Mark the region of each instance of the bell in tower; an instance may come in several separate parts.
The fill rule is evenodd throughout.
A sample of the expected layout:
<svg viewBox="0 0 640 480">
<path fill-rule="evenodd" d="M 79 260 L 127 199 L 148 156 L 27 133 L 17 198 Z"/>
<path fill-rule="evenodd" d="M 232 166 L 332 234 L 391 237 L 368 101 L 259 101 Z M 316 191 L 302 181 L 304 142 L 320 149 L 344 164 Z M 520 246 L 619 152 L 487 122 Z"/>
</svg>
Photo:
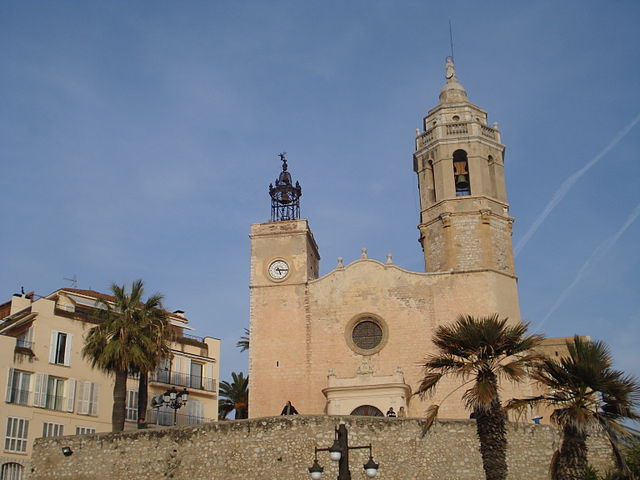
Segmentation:
<svg viewBox="0 0 640 480">
<path fill-rule="evenodd" d="M 271 222 L 300 219 L 300 204 L 299 200 L 302 194 L 300 184 L 296 180 L 295 187 L 292 183 L 292 178 L 289 172 L 285 152 L 279 154 L 282 164 L 282 171 L 275 182 L 275 188 L 272 183 L 269 186 L 269 194 L 271 198 Z"/>
</svg>

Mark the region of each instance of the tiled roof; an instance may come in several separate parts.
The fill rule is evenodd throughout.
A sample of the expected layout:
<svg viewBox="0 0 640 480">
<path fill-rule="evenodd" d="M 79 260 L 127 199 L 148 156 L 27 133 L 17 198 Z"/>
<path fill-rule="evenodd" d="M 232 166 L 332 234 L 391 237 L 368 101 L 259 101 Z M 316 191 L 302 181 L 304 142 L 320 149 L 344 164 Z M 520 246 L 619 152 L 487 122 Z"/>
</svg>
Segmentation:
<svg viewBox="0 0 640 480">
<path fill-rule="evenodd" d="M 116 297 L 104 293 L 93 290 L 84 289 L 68 288 L 63 288 L 57 291 L 62 291 L 72 293 L 74 293 L 110 302 L 114 302 Z M 186 320 L 186 317 L 178 315 L 174 313 L 167 311 L 170 317 L 175 318 L 183 322 Z"/>
</svg>

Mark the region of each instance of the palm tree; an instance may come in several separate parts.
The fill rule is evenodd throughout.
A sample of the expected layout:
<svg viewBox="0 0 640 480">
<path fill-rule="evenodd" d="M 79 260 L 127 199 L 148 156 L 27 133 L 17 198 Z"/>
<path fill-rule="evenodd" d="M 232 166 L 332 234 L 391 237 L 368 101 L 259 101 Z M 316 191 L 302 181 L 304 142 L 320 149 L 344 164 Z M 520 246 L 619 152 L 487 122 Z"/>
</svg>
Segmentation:
<svg viewBox="0 0 640 480">
<path fill-rule="evenodd" d="M 528 324 L 507 324 L 508 318 L 500 319 L 497 314 L 483 318 L 461 315 L 453 324 L 439 326 L 434 334 L 433 341 L 440 351 L 427 357 L 424 364 L 424 377 L 416 393 L 422 397 L 433 394 L 438 383 L 445 375 L 460 378 L 463 382 L 461 386 L 472 384 L 463 396 L 467 408 L 472 411 L 476 422 L 484 471 L 487 480 L 505 480 L 507 475 L 506 452 L 506 415 L 500 403 L 499 390 L 499 378 L 518 381 L 527 375 L 527 367 L 540 360 L 540 355 L 532 351 L 544 338 L 540 335 L 526 335 Z M 425 432 L 431 427 L 438 413 L 439 405 L 433 405 L 428 408 Z"/>
<path fill-rule="evenodd" d="M 88 332 L 82 352 L 83 357 L 89 360 L 91 365 L 115 376 L 113 392 L 112 431 L 122 431 L 124 427 L 126 402 L 126 384 L 129 371 L 149 371 L 153 366 L 155 351 L 157 347 L 156 338 L 148 333 L 148 326 L 142 319 L 155 317 L 153 310 L 158 308 L 161 296 L 153 295 L 147 302 L 143 303 L 142 298 L 144 291 L 142 280 L 135 280 L 131 286 L 131 291 L 127 293 L 124 286 L 112 284 L 110 290 L 114 297 L 113 301 L 97 300 L 96 316 L 99 323 Z"/>
<path fill-rule="evenodd" d="M 141 337 L 151 341 L 153 347 L 148 353 L 148 362 L 137 369 L 139 373 L 138 404 L 138 429 L 146 428 L 146 417 L 148 401 L 148 387 L 149 373 L 157 368 L 163 360 L 171 358 L 171 342 L 175 339 L 176 333 L 170 324 L 168 314 L 162 307 L 163 295 L 155 294 L 148 298 L 138 313 L 138 319 L 141 323 L 142 333 Z"/>
<path fill-rule="evenodd" d="M 249 329 L 245 328 L 244 329 L 244 335 L 242 335 L 236 345 L 237 348 L 240 348 L 241 352 L 243 352 L 249 349 L 250 345 L 250 334 Z"/>
<path fill-rule="evenodd" d="M 612 369 L 612 360 L 610 352 L 603 342 L 590 340 L 575 336 L 567 345 L 569 355 L 558 359 L 546 359 L 535 370 L 532 378 L 545 388 L 545 393 L 535 397 L 511 400 L 506 407 L 522 411 L 531 406 L 541 404 L 554 408 L 550 419 L 562 429 L 563 440 L 559 451 L 554 457 L 552 468 L 552 479 L 557 480 L 581 480 L 585 475 L 587 467 L 587 450 L 586 441 L 590 428 L 596 426 L 604 430 L 612 446 L 618 465 L 624 478 L 634 478 L 618 449 L 618 437 L 628 432 L 618 422 L 624 419 L 640 419 L 638 415 L 633 409 L 640 400 L 640 386 L 636 380 L 620 371 Z"/>
<path fill-rule="evenodd" d="M 232 371 L 232 383 L 225 381 L 220 382 L 219 389 L 220 398 L 219 405 L 219 414 L 220 418 L 225 418 L 231 411 L 235 410 L 235 419 L 243 419 L 248 417 L 248 377 L 245 378 L 242 371 L 238 374 Z"/>
</svg>

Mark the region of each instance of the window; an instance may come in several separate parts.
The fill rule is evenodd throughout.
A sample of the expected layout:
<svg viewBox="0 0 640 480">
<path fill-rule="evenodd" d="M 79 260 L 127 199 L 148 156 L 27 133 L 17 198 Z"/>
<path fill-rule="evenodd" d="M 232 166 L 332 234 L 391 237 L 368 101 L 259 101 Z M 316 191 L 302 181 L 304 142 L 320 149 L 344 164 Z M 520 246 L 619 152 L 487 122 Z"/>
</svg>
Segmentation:
<svg viewBox="0 0 640 480">
<path fill-rule="evenodd" d="M 55 364 L 69 366 L 70 362 L 72 339 L 72 335 L 67 333 L 56 331 L 52 331 L 49 363 Z"/>
<path fill-rule="evenodd" d="M 137 421 L 138 417 L 138 390 L 127 390 L 126 411 L 126 421 Z"/>
<path fill-rule="evenodd" d="M 0 480 L 22 480 L 23 476 L 24 467 L 20 464 L 13 462 L 8 463 L 4 463 L 0 469 Z"/>
<path fill-rule="evenodd" d="M 7 424 L 4 449 L 9 452 L 22 453 L 26 452 L 27 444 L 29 422 L 27 419 L 15 417 L 7 417 Z"/>
<path fill-rule="evenodd" d="M 76 429 L 76 435 L 94 434 L 96 431 L 96 429 L 91 427 L 85 427 L 77 426 Z"/>
<path fill-rule="evenodd" d="M 377 315 L 370 313 L 363 313 L 352 318 L 345 330 L 345 338 L 346 342 L 351 349 L 358 354 L 363 355 L 372 355 L 383 349 L 389 339 L 388 328 L 385 321 Z"/>
<path fill-rule="evenodd" d="M 21 335 L 17 337 L 16 342 L 16 347 L 20 348 L 31 349 L 33 348 L 33 344 L 32 340 L 33 336 L 33 326 L 31 326 L 21 334 Z"/>
<path fill-rule="evenodd" d="M 10 368 L 9 372 L 6 396 L 6 402 L 24 405 L 28 405 L 30 392 L 31 373 Z"/>
<path fill-rule="evenodd" d="M 64 396 L 63 398 L 64 390 L 64 379 L 52 376 L 48 376 L 47 379 L 45 407 L 46 408 L 54 410 L 63 410 Z"/>
<path fill-rule="evenodd" d="M 64 425 L 62 424 L 50 422 L 43 422 L 43 429 L 42 436 L 47 437 L 62 436 L 63 434 Z"/>
<path fill-rule="evenodd" d="M 470 177 L 468 167 L 467 153 L 463 150 L 456 150 L 453 154 L 453 171 L 455 186 L 456 196 L 467 196 L 471 195 L 470 184 Z"/>
<path fill-rule="evenodd" d="M 78 381 L 78 395 L 77 414 L 96 416 L 97 415 L 98 401 L 99 385 L 88 381 Z"/>
<path fill-rule="evenodd" d="M 190 378 L 189 385 L 191 388 L 202 389 L 202 384 L 203 364 L 191 361 L 190 370 Z"/>
<path fill-rule="evenodd" d="M 354 328 L 352 334 L 353 341 L 356 346 L 364 350 L 369 350 L 378 346 L 382 340 L 382 330 L 378 324 L 370 319 L 365 319 L 358 323 Z"/>
</svg>

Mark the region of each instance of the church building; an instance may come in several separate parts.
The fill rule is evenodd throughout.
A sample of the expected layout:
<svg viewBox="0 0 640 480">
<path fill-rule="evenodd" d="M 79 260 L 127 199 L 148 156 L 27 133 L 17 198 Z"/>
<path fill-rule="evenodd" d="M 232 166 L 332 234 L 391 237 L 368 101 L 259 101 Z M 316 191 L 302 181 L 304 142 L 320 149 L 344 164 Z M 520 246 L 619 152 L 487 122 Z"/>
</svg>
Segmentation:
<svg viewBox="0 0 640 480">
<path fill-rule="evenodd" d="M 497 123 L 489 124 L 486 112 L 470 102 L 456 75 L 452 59 L 446 60 L 446 82 L 439 95 L 439 103 L 424 116 L 423 128 L 417 131 L 413 167 L 417 175 L 420 201 L 419 239 L 424 253 L 425 272 L 411 272 L 395 265 L 390 254 L 384 263 L 369 258 L 363 248 L 361 258 L 345 266 L 340 258 L 335 269 L 319 277 L 319 249 L 307 220 L 299 218 L 300 184 L 294 183 L 283 155 L 283 170 L 270 192 L 272 200 L 272 221 L 251 225 L 249 417 L 276 416 L 289 399 L 301 414 L 380 415 L 390 407 L 406 409 L 407 416 L 423 416 L 429 404 L 437 403 L 459 384 L 442 381 L 434 399 L 423 400 L 412 395 L 423 377 L 421 362 L 434 348 L 431 340 L 436 327 L 453 321 L 461 314 L 484 316 L 497 313 L 513 322 L 521 322 L 512 246 L 512 218 L 509 214 L 504 171 L 504 150 Z M 469 418 L 461 400 L 462 388 L 440 406 L 441 418 Z M 531 386 L 503 385 L 502 397 L 531 394 Z"/>
</svg>

